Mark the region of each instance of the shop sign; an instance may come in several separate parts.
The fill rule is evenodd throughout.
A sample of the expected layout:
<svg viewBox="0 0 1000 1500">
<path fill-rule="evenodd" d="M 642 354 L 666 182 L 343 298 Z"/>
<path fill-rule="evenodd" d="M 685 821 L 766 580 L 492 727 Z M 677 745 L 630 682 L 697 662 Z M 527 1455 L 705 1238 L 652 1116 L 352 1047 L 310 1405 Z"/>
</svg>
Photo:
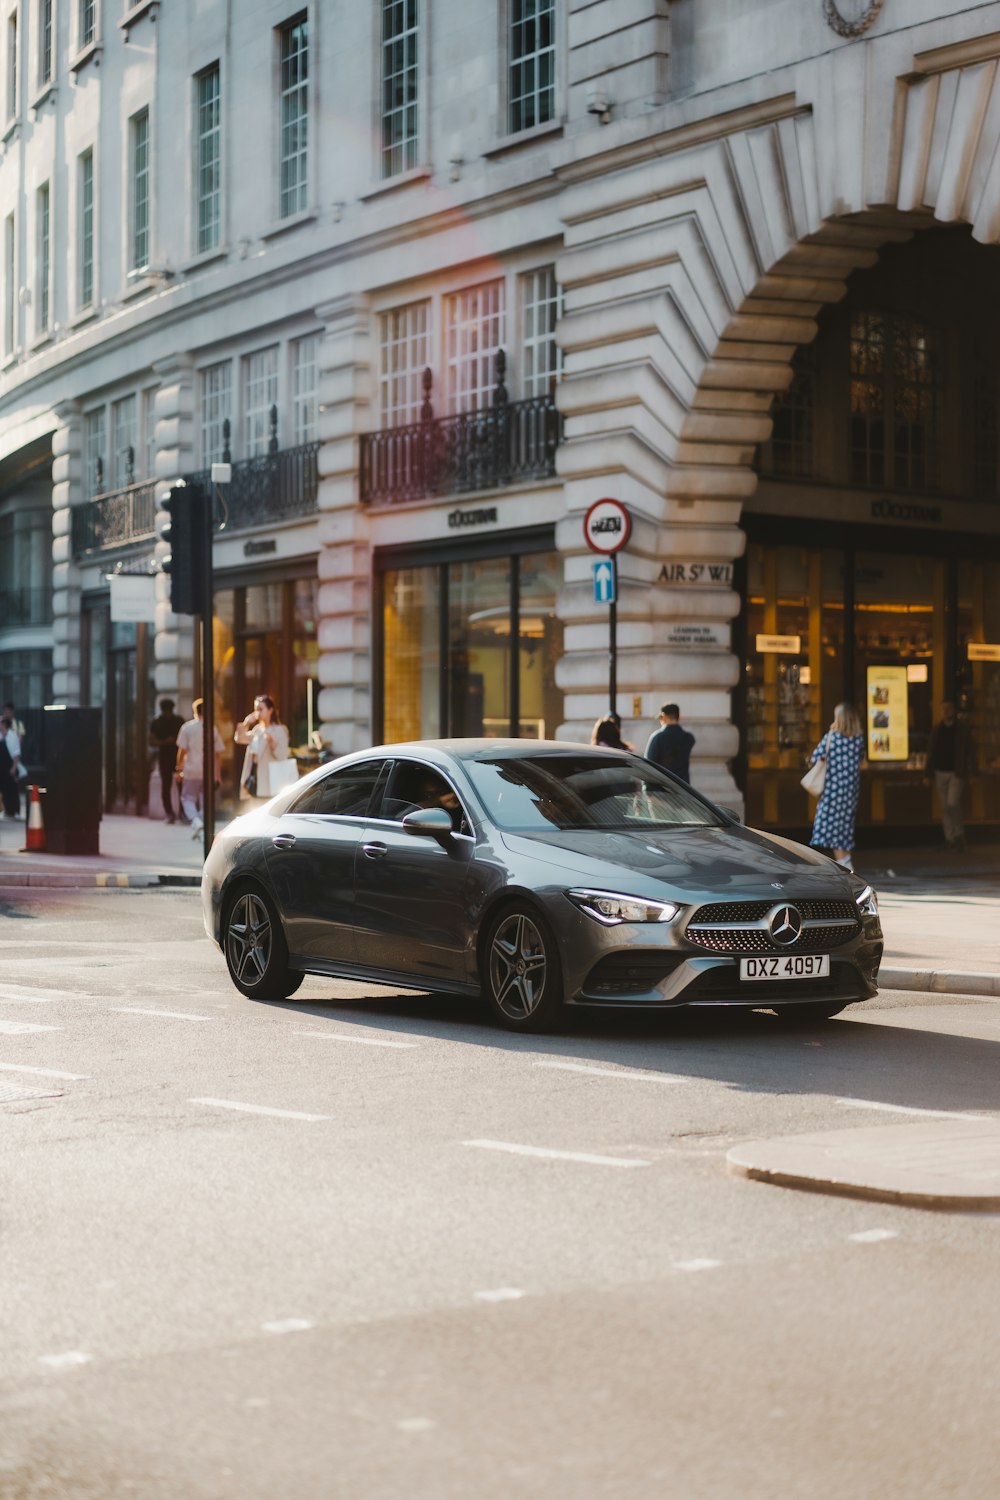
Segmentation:
<svg viewBox="0 0 1000 1500">
<path fill-rule="evenodd" d="M 155 578 L 151 575 L 114 574 L 110 578 L 110 618 L 113 623 L 155 623 Z"/>
<path fill-rule="evenodd" d="M 712 585 L 731 586 L 733 574 L 733 563 L 708 563 L 703 561 L 675 560 L 663 565 L 657 578 L 657 582 L 673 585 L 696 585 L 701 586 Z"/>
<path fill-rule="evenodd" d="M 247 558 L 276 553 L 277 547 L 276 538 L 257 540 L 249 540 L 244 543 L 243 555 Z"/>
<path fill-rule="evenodd" d="M 493 506 L 470 509 L 457 509 L 448 514 L 447 521 L 449 528 L 453 529 L 492 523 L 496 524 L 498 517 L 497 507 Z"/>
<path fill-rule="evenodd" d="M 667 625 L 664 636 L 664 643 L 673 646 L 705 647 L 729 645 L 729 626 L 722 622 L 690 623 L 673 622 Z"/>
<path fill-rule="evenodd" d="M 584 540 L 591 550 L 606 555 L 613 555 L 627 544 L 631 530 L 631 520 L 629 512 L 625 505 L 615 498 L 605 497 L 593 503 L 586 512 L 583 523 Z"/>
<path fill-rule="evenodd" d="M 756 634 L 756 651 L 760 654 L 788 654 L 797 655 L 801 653 L 801 637 L 797 635 L 778 635 Z"/>
<path fill-rule="evenodd" d="M 967 648 L 968 661 L 1000 661 L 1000 644 L 982 643 L 969 642 Z"/>
<path fill-rule="evenodd" d="M 871 502 L 871 516 L 873 520 L 887 520 L 926 524 L 942 524 L 942 507 L 914 502 L 892 500 L 886 497 Z"/>
<path fill-rule="evenodd" d="M 873 762 L 884 761 L 905 761 L 909 757 L 907 666 L 871 666 L 867 668 L 866 717 L 868 759 Z"/>
</svg>

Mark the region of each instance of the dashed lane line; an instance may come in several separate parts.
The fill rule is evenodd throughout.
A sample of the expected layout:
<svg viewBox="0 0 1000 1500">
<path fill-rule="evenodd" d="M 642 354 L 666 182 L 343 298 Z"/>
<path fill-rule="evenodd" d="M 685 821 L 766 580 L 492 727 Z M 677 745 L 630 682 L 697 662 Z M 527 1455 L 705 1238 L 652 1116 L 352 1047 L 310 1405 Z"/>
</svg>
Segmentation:
<svg viewBox="0 0 1000 1500">
<path fill-rule="evenodd" d="M 14 1072 L 25 1073 L 38 1076 L 71 1081 L 87 1081 L 91 1075 L 78 1075 L 74 1073 L 54 1069 L 7 1063 L 0 1063 L 0 1070 Z"/>
<path fill-rule="evenodd" d="M 184 1012 L 176 1012 L 159 1009 L 136 1007 L 110 1007 L 115 1013 L 142 1015 L 202 1022 L 214 1020 L 216 1018 L 203 1015 Z"/>
<path fill-rule="evenodd" d="M 12 1021 L 0 1019 L 0 1034 L 15 1035 L 63 1030 L 61 1027 L 43 1024 Z"/>
<path fill-rule="evenodd" d="M 266 1116 L 314 1122 L 326 1121 L 332 1118 L 328 1115 L 302 1112 L 215 1098 L 203 1098 L 189 1098 L 188 1103 Z"/>
<path fill-rule="evenodd" d="M 498 1302 L 514 1300 L 519 1300 L 527 1295 L 525 1291 L 521 1289 L 508 1287 L 502 1287 L 475 1292 L 475 1299 L 486 1302 Z"/>
<path fill-rule="evenodd" d="M 685 1084 L 691 1081 L 690 1077 L 639 1070 L 626 1070 L 553 1059 L 535 1059 L 535 1066 L 623 1080 L 633 1080 L 658 1083 Z"/>
<path fill-rule="evenodd" d="M 537 1158 L 570 1161 L 586 1164 L 627 1168 L 648 1167 L 652 1165 L 650 1161 L 633 1158 L 614 1157 L 604 1155 L 530 1146 L 521 1144 L 483 1139 L 462 1141 L 464 1146 L 503 1152 Z"/>
<path fill-rule="evenodd" d="M 307 1331 L 312 1329 L 315 1325 L 311 1321 L 300 1318 L 286 1318 L 265 1323 L 261 1325 L 262 1331 L 272 1334 L 282 1334 Z"/>
<path fill-rule="evenodd" d="M 673 1269 L 688 1272 L 695 1272 L 717 1268 L 723 1263 L 719 1260 L 707 1258 L 696 1258 L 684 1261 L 673 1262 Z"/>
<path fill-rule="evenodd" d="M 392 1048 L 412 1048 L 417 1046 L 417 1042 L 357 1036 L 342 1033 L 328 1032 L 301 1031 L 293 1034 L 298 1036 L 330 1041 L 334 1041 Z"/>
<path fill-rule="evenodd" d="M 83 1351 L 74 1350 L 40 1357 L 39 1362 L 53 1369 L 63 1369 L 76 1367 L 92 1362 L 93 1356 Z"/>
<path fill-rule="evenodd" d="M 891 1230 L 875 1228 L 850 1234 L 847 1239 L 859 1243 L 876 1243 L 897 1238 L 899 1233 Z"/>
<path fill-rule="evenodd" d="M 62 990 L 50 987 L 40 987 L 34 988 L 5 982 L 0 984 L 0 1002 L 9 1003 L 53 1003 L 91 998 L 88 994 L 79 991 Z"/>
</svg>

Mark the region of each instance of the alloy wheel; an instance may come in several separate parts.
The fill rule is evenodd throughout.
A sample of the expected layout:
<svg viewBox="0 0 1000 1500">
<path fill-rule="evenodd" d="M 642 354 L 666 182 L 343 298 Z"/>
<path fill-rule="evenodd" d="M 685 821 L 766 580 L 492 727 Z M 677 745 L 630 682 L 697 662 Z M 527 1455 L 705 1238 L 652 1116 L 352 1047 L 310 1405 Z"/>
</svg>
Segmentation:
<svg viewBox="0 0 1000 1500">
<path fill-rule="evenodd" d="M 227 932 L 227 956 L 231 970 L 236 979 L 245 985 L 254 985 L 262 979 L 268 966 L 272 947 L 272 929 L 266 907 L 260 897 L 253 893 L 247 893 L 239 897 L 233 909 Z"/>
<path fill-rule="evenodd" d="M 513 1020 L 523 1021 L 534 1013 L 541 1001 L 545 990 L 548 971 L 547 953 L 541 933 L 530 917 L 521 912 L 515 912 L 500 922 L 493 937 L 489 959 L 489 972 L 492 991 L 497 1007 Z"/>
</svg>

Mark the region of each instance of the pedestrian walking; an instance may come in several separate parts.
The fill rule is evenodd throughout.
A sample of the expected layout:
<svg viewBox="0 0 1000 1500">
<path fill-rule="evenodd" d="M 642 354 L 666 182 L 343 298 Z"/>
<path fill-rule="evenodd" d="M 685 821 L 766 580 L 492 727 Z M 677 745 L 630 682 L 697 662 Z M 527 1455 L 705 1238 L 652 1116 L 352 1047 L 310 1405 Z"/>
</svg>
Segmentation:
<svg viewBox="0 0 1000 1500">
<path fill-rule="evenodd" d="M 174 700 L 165 697 L 160 700 L 160 713 L 150 724 L 148 744 L 156 750 L 161 787 L 161 799 L 167 824 L 174 824 L 177 820 L 173 803 L 173 791 L 176 763 L 178 735 L 185 722 L 176 712 Z"/>
<path fill-rule="evenodd" d="M 861 718 L 852 704 L 842 703 L 837 706 L 830 728 L 813 751 L 808 764 L 813 765 L 822 759 L 826 766 L 825 783 L 817 805 L 810 842 L 811 846 L 831 851 L 836 862 L 848 870 L 853 870 L 854 827 L 860 788 L 860 774 L 865 752 L 865 742 Z"/>
<path fill-rule="evenodd" d="M 617 713 L 612 712 L 596 721 L 592 731 L 591 740 L 592 745 L 631 751 L 634 747 L 623 739 L 621 732 L 621 719 Z"/>
<path fill-rule="evenodd" d="M 949 701 L 942 704 L 942 718 L 931 733 L 926 764 L 927 778 L 936 788 L 944 837 L 947 848 L 960 851 L 965 849 L 963 806 L 964 784 L 975 771 L 974 749 L 968 726 L 957 716 L 955 703 Z"/>
<path fill-rule="evenodd" d="M 27 773 L 22 764 L 21 756 L 22 752 L 21 737 L 16 728 L 12 705 L 5 705 L 0 723 L 0 798 L 3 808 L 3 816 L 8 819 L 17 819 L 20 814 L 20 781 L 26 778 Z"/>
<path fill-rule="evenodd" d="M 192 837 L 197 837 L 203 828 L 204 764 L 204 744 L 203 699 L 197 698 L 192 705 L 194 717 L 182 725 L 177 737 L 177 762 L 175 776 L 179 784 L 180 804 L 185 817 L 192 827 Z M 217 728 L 214 732 L 213 785 L 218 788 L 221 781 L 221 759 L 223 744 Z"/>
<path fill-rule="evenodd" d="M 20 740 L 22 745 L 22 757 L 23 755 L 23 746 L 27 733 L 24 723 L 17 717 L 14 704 L 9 701 L 2 705 L 2 718 L 11 720 L 12 726 Z"/>
<path fill-rule="evenodd" d="M 659 718 L 660 728 L 651 735 L 645 748 L 645 757 L 669 771 L 685 782 L 690 782 L 690 754 L 696 742 L 695 737 L 680 725 L 680 707 L 675 703 L 665 703 L 661 708 Z"/>
<path fill-rule="evenodd" d="M 269 695 L 264 694 L 255 698 L 253 711 L 237 726 L 234 737 L 236 743 L 247 746 L 241 774 L 239 795 L 241 799 L 267 800 L 279 789 L 271 786 L 270 769 L 273 764 L 289 760 L 289 730 L 281 722 L 275 703 Z"/>
</svg>

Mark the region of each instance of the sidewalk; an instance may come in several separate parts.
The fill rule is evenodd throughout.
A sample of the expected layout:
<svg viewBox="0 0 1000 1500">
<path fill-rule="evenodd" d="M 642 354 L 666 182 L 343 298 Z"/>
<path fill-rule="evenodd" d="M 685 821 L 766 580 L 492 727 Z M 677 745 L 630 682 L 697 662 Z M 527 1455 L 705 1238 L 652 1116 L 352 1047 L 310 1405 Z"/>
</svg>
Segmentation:
<svg viewBox="0 0 1000 1500">
<path fill-rule="evenodd" d="M 886 949 L 880 981 L 883 988 L 1000 996 L 1000 847 L 984 846 L 959 855 L 936 849 L 859 851 L 857 869 L 879 892 Z M 199 886 L 202 866 L 202 841 L 193 839 L 189 828 L 143 817 L 108 815 L 100 823 L 100 856 L 90 857 L 24 854 L 25 823 L 0 821 L 0 890 L 27 886 L 60 888 Z"/>
</svg>

